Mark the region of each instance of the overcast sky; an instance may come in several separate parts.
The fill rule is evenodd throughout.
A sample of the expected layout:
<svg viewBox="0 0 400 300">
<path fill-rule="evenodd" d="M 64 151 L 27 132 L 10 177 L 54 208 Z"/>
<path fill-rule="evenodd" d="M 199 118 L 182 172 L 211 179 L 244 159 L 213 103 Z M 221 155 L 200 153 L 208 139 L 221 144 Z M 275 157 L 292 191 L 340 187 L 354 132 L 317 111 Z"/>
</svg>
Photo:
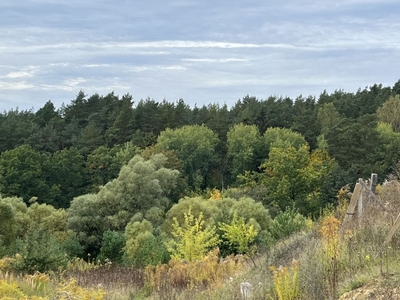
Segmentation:
<svg viewBox="0 0 400 300">
<path fill-rule="evenodd" d="M 214 0 L 145 0 L 0 0 L 0 111 L 18 107 L 22 109 L 39 108 L 50 99 L 57 107 L 74 99 L 81 89 L 88 95 L 96 93 L 105 95 L 112 91 L 121 96 L 127 93 L 132 94 L 135 101 L 149 97 L 157 101 L 183 99 L 189 104 L 226 103 L 230 107 L 239 99 L 249 94 L 264 100 L 274 94 L 293 97 L 313 95 L 317 96 L 325 89 L 329 92 L 339 89 L 352 92 L 375 83 L 391 86 L 400 78 L 400 0 L 339 0 L 331 1 L 309 0 L 232 0 L 228 1 Z"/>
</svg>

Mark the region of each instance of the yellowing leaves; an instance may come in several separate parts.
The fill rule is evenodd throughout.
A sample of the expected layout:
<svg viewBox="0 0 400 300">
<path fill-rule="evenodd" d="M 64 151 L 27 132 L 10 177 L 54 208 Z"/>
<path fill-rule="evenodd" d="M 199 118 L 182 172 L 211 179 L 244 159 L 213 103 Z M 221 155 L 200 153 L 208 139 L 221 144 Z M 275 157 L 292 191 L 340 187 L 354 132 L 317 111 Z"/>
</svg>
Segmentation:
<svg viewBox="0 0 400 300">
<path fill-rule="evenodd" d="M 182 225 L 178 222 L 177 218 L 173 218 L 172 231 L 173 239 L 166 243 L 166 247 L 171 254 L 172 258 L 177 260 L 184 259 L 187 261 L 192 261 L 202 259 L 207 252 L 217 246 L 219 239 L 217 235 L 215 226 L 205 225 L 202 211 L 197 219 L 192 213 L 190 207 L 188 212 L 184 214 L 184 221 Z"/>
<path fill-rule="evenodd" d="M 246 223 L 245 222 L 243 217 L 238 217 L 236 213 L 235 214 L 231 224 L 219 223 L 220 230 L 224 232 L 223 237 L 227 239 L 231 245 L 235 247 L 239 253 L 247 253 L 251 244 L 255 239 L 258 233 L 253 224 L 250 224 L 250 222 Z"/>
<path fill-rule="evenodd" d="M 319 195 L 319 190 L 332 171 L 334 162 L 325 150 L 316 150 L 310 154 L 308 145 L 306 144 L 297 149 L 291 146 L 285 148 L 272 146 L 268 160 L 260 166 L 264 169 L 264 175 L 261 181 L 267 186 L 270 201 L 278 204 L 282 210 L 287 206 L 291 206 L 293 202 L 300 208 L 301 207 L 309 213 L 314 210 L 316 210 L 319 205 L 318 201 L 315 201 L 315 197 Z"/>
</svg>

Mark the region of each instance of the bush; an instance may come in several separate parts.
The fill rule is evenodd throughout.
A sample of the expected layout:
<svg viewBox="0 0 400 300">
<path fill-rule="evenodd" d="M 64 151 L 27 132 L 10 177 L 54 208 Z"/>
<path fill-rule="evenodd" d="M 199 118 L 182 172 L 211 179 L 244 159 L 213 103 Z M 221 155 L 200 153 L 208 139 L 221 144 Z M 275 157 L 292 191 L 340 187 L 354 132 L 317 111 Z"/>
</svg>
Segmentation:
<svg viewBox="0 0 400 300">
<path fill-rule="evenodd" d="M 142 239 L 134 257 L 130 259 L 130 263 L 137 267 L 142 267 L 152 265 L 156 265 L 166 263 L 169 261 L 170 257 L 169 253 L 166 248 L 162 239 L 151 234 Z"/>
<path fill-rule="evenodd" d="M 272 225 L 271 229 L 271 233 L 273 237 L 277 240 L 288 236 L 294 233 L 301 231 L 307 227 L 307 219 L 299 213 L 295 207 L 291 208 L 287 207 L 286 210 L 278 214 L 275 218 Z"/>
<path fill-rule="evenodd" d="M 61 245 L 53 234 L 42 229 L 38 228 L 36 229 L 32 229 L 27 232 L 25 239 L 17 243 L 17 249 L 20 259 L 17 260 L 15 264 L 15 270 L 26 273 L 45 272 L 51 270 L 57 270 L 61 267 L 66 267 L 67 262 L 67 258 Z"/>
<path fill-rule="evenodd" d="M 291 300 L 298 299 L 299 293 L 299 279 L 298 275 L 299 271 L 299 262 L 294 260 L 289 268 L 287 267 L 282 267 L 282 266 L 278 268 L 274 267 L 269 268 L 273 271 L 273 283 L 276 295 L 279 300 Z"/>
<path fill-rule="evenodd" d="M 109 230 L 103 233 L 102 244 L 98 258 L 102 263 L 107 259 L 117 263 L 122 263 L 123 253 L 123 249 L 126 243 L 124 233 Z"/>
<path fill-rule="evenodd" d="M 68 230 L 66 236 L 62 242 L 62 247 L 69 258 L 82 257 L 84 254 L 84 250 L 82 245 L 80 244 L 76 235 L 72 230 Z"/>
</svg>

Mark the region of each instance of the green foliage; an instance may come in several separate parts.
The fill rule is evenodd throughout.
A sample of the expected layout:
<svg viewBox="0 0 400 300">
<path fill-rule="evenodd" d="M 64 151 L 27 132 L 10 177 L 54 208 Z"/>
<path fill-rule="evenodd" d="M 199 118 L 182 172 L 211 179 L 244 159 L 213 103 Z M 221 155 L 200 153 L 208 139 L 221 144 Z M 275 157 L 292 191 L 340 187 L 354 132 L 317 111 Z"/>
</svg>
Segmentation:
<svg viewBox="0 0 400 300">
<path fill-rule="evenodd" d="M 244 218 L 238 218 L 237 214 L 235 213 L 231 224 L 219 223 L 219 229 L 224 232 L 223 237 L 228 241 L 229 245 L 234 247 L 237 253 L 243 254 L 248 252 L 251 244 L 255 239 L 258 233 L 255 229 L 253 224 L 245 223 Z"/>
<path fill-rule="evenodd" d="M 317 125 L 317 106 L 315 96 L 309 95 L 306 99 L 301 95 L 296 98 L 293 104 L 292 110 L 293 114 L 293 121 L 290 127 L 290 129 L 303 135 L 305 139 L 309 144 L 311 149 L 316 149 L 316 140 L 319 133 L 319 128 Z"/>
<path fill-rule="evenodd" d="M 104 143 L 102 135 L 100 130 L 93 121 L 88 123 L 86 127 L 81 130 L 79 135 L 77 139 L 77 144 L 82 153 L 86 155 Z"/>
<path fill-rule="evenodd" d="M 84 249 L 82 245 L 80 244 L 77 236 L 76 233 L 71 230 L 67 230 L 64 234 L 61 240 L 61 245 L 64 251 L 68 256 L 69 258 L 82 257 L 83 257 L 84 253 Z"/>
<path fill-rule="evenodd" d="M 291 147 L 293 147 L 298 150 L 305 144 L 307 143 L 303 136 L 299 133 L 298 133 L 286 128 L 274 128 L 272 127 L 267 129 L 263 136 L 263 157 L 266 158 L 268 157 L 272 147 L 285 149 Z"/>
<path fill-rule="evenodd" d="M 394 132 L 400 132 L 400 95 L 396 95 L 389 98 L 382 106 L 378 108 L 377 113 L 379 120 L 379 121 L 384 122 L 390 124 Z"/>
<path fill-rule="evenodd" d="M 23 240 L 26 238 L 26 234 L 33 228 L 42 230 L 46 232 L 50 232 L 61 242 L 70 234 L 66 232 L 67 226 L 67 220 L 66 211 L 62 209 L 56 209 L 50 205 L 34 203 L 27 207 L 21 198 L 0 198 L 0 237 L 2 240 L 4 245 L 9 247 L 10 251 L 15 245 L 17 239 Z"/>
<path fill-rule="evenodd" d="M 17 109 L 11 110 L 7 112 L 0 113 L 0 153 L 1 153 L 7 150 L 11 150 L 18 147 L 22 145 L 38 130 L 38 126 L 35 122 L 35 114 L 31 111 L 19 111 L 17 107 Z"/>
<path fill-rule="evenodd" d="M 130 94 L 120 98 L 112 93 L 103 97 L 96 94 L 88 97 L 81 91 L 73 102 L 57 111 L 49 100 L 38 112 L 14 110 L 0 114 L 0 191 L 5 198 L 0 198 L 0 226 L 1 254 L 13 254 L 27 244 L 32 228 L 48 232 L 69 256 L 82 255 L 82 249 L 94 257 L 101 253 L 116 253 L 122 240 L 121 234 L 129 223 L 148 221 L 152 226 L 151 230 L 145 230 L 138 241 L 133 234 L 128 237 L 138 245 L 128 259 L 136 265 L 165 261 L 168 257 L 164 241 L 175 230 L 173 225 L 185 223 L 185 213 L 191 208 L 194 219 L 202 218 L 205 224 L 212 226 L 219 223 L 230 224 L 232 232 L 245 225 L 252 225 L 258 234 L 252 243 L 259 245 L 269 243 L 271 233 L 277 238 L 292 231 L 300 215 L 280 213 L 273 223 L 269 214 L 293 205 L 304 215 L 317 216 L 322 206 L 336 201 L 334 196 L 338 188 L 361 177 L 369 177 L 370 172 L 378 172 L 381 179 L 388 175 L 400 177 L 399 164 L 400 139 L 398 135 L 398 100 L 398 82 L 393 89 L 375 85 L 353 94 L 340 91 L 321 94 L 317 104 L 313 97 L 292 99 L 271 97 L 264 101 L 247 95 L 230 109 L 225 105 L 214 104 L 192 109 L 181 100 L 175 103 L 159 102 L 149 99 L 141 101 L 133 108 Z M 237 189 L 223 192 L 212 200 L 206 200 L 199 197 L 185 199 L 170 207 L 187 194 L 188 186 L 198 194 L 203 194 L 204 190 L 232 185 L 231 176 L 240 175 L 247 184 Z M 237 244 L 227 245 L 219 242 L 221 256 L 237 251 Z M 320 149 L 311 152 L 305 142 L 315 149 L 315 137 L 319 134 Z M 157 141 L 157 145 L 142 151 L 143 157 L 135 156 L 144 146 L 153 145 Z M 223 230 L 216 229 L 221 238 L 228 239 Z M 68 211 L 54 209 L 60 207 L 67 208 L 73 200 Z M 256 168 L 263 162 L 264 173 Z M 119 232 L 119 236 L 107 235 Z M 96 193 L 79 196 L 88 192 Z"/>
<path fill-rule="evenodd" d="M 1 201 L 0 204 L 0 217 L 1 223 L 0 232 L 0 236 L 2 243 L 8 245 L 12 243 L 15 239 L 16 234 L 16 230 L 14 222 L 15 218 L 15 211 L 14 207 L 3 201 Z"/>
<path fill-rule="evenodd" d="M 161 238 L 154 235 L 153 225 L 148 220 L 134 221 L 134 218 L 126 227 L 125 231 L 126 245 L 124 249 L 125 251 L 125 258 L 126 262 L 135 266 L 139 266 L 156 265 L 160 263 L 164 263 L 168 261 L 169 255 Z"/>
<path fill-rule="evenodd" d="M 274 147 L 271 149 L 269 158 L 262 166 L 265 172 L 262 182 L 266 185 L 268 193 L 268 199 L 269 203 L 276 204 L 283 210 L 286 206 L 291 206 L 294 204 L 305 213 L 317 213 L 320 202 L 320 188 L 331 174 L 333 166 L 333 161 L 325 151 L 321 150 L 316 150 L 310 155 L 308 150 L 308 146 L 305 144 L 298 149 L 292 147 L 286 148 Z"/>
<path fill-rule="evenodd" d="M 138 147 L 134 146 L 132 142 L 128 142 L 122 145 L 116 145 L 111 148 L 105 146 L 101 146 L 97 148 L 87 156 L 87 170 L 90 177 L 90 181 L 92 185 L 92 191 L 98 191 L 98 187 L 104 185 L 113 179 L 117 178 L 120 171 L 123 165 L 127 164 L 135 155 L 139 153 Z"/>
<path fill-rule="evenodd" d="M 121 100 L 122 102 L 121 108 L 118 115 L 115 120 L 112 126 L 106 132 L 106 140 L 108 145 L 112 146 L 116 144 L 122 144 L 131 140 L 134 132 L 134 111 L 132 107 L 133 103 L 131 95 L 128 94 L 123 96 Z"/>
<path fill-rule="evenodd" d="M 133 215 L 138 212 L 145 212 L 154 207 L 163 208 L 167 207 L 169 200 L 168 196 L 174 188 L 179 174 L 178 171 L 165 168 L 166 158 L 162 154 L 158 154 L 145 161 L 141 156 L 136 156 L 130 160 L 128 164 L 123 166 L 117 179 L 110 182 L 100 189 L 97 195 L 100 208 L 99 214 L 107 218 L 107 222 L 110 229 L 119 230 L 123 230 Z"/>
<path fill-rule="evenodd" d="M 213 103 L 192 109 L 181 99 L 173 103 L 166 101 L 158 102 L 152 99 L 140 100 L 134 108 L 132 96 L 128 94 L 119 97 L 112 92 L 103 96 L 96 94 L 89 96 L 80 91 L 74 100 L 58 109 L 49 101 L 36 112 L 12 110 L 0 114 L 0 154 L 7 156 L 0 160 L 0 190 L 3 196 L 22 196 L 27 203 L 33 197 L 38 197 L 38 202 L 66 208 L 73 198 L 88 192 L 97 192 L 99 187 L 118 177 L 119 170 L 138 150 L 136 146 L 142 148 L 158 143 L 156 152 L 175 153 L 179 165 L 167 167 L 180 170 L 182 175 L 178 180 L 179 188 L 173 196 L 174 202 L 186 195 L 188 181 L 190 189 L 223 188 L 236 183 L 236 175 L 248 172 L 258 172 L 257 166 L 268 158 L 272 146 L 284 148 L 291 146 L 297 149 L 307 141 L 311 150 L 315 150 L 318 136 L 318 145 L 329 152 L 338 162 L 346 183 L 361 177 L 367 177 L 371 171 L 381 174 L 380 179 L 393 171 L 399 160 L 397 143 L 388 140 L 372 129 L 376 121 L 371 115 L 376 113 L 379 121 L 389 123 L 394 132 L 398 131 L 398 81 L 393 88 L 375 84 L 352 94 L 339 90 L 329 94 L 325 91 L 320 94 L 318 101 L 313 97 L 298 97 L 294 100 L 288 97 L 270 97 L 264 100 L 246 95 L 232 107 Z M 332 190 L 340 188 L 341 181 L 333 177 L 330 182 Z M 264 197 L 250 195 L 257 200 Z M 253 189 L 260 184 L 256 179 Z M 125 149 L 123 143 L 130 143 Z M 118 154 L 124 147 L 123 155 Z M 13 152 L 6 155 L 7 149 Z M 260 140 L 258 134 L 264 134 Z"/>
<path fill-rule="evenodd" d="M 271 224 L 271 218 L 268 209 L 265 208 L 261 202 L 257 202 L 249 197 L 243 197 L 233 202 L 229 209 L 231 216 L 237 215 L 239 217 L 243 217 L 246 222 L 249 222 L 252 218 L 258 223 L 256 230 L 268 230 Z"/>
<path fill-rule="evenodd" d="M 165 221 L 162 226 L 164 232 L 171 236 L 171 232 L 174 230 L 175 218 L 179 224 L 184 224 L 185 220 L 185 213 L 190 209 L 192 215 L 197 218 L 202 214 L 202 218 L 206 224 L 210 225 L 222 223 L 230 224 L 236 214 L 239 219 L 243 218 L 245 223 L 253 225 L 254 229 L 258 233 L 255 242 L 259 246 L 267 246 L 271 240 L 269 230 L 272 220 L 268 210 L 263 206 L 261 202 L 257 202 L 249 197 L 242 197 L 238 199 L 222 197 L 221 193 L 219 198 L 211 198 L 207 200 L 201 197 L 187 198 L 182 199 L 167 212 Z M 220 240 L 219 246 L 220 250 L 222 256 L 227 256 L 238 250 L 233 246 Z M 224 232 L 217 228 L 218 235 L 222 237 Z"/>
<path fill-rule="evenodd" d="M 400 153 L 400 132 L 394 132 L 392 126 L 387 123 L 379 122 L 378 124 L 377 131 L 379 132 L 380 136 L 384 142 L 384 157 L 385 167 L 388 173 L 395 178 L 400 178 L 400 170 L 399 166 L 400 158 L 398 153 Z"/>
<path fill-rule="evenodd" d="M 153 232 L 154 228 L 150 222 L 146 220 L 140 221 L 132 221 L 127 224 L 125 231 L 126 244 L 125 249 L 125 260 L 135 265 L 141 265 L 142 263 L 141 261 L 137 261 L 137 254 L 140 250 L 140 249 L 151 236 L 153 236 Z"/>
<path fill-rule="evenodd" d="M 175 217 L 174 219 L 172 235 L 175 237 L 166 244 L 168 250 L 171 254 L 172 258 L 177 260 L 184 259 L 187 261 L 192 261 L 202 259 L 206 253 L 212 249 L 218 244 L 219 240 L 217 235 L 215 226 L 205 225 L 202 212 L 197 218 L 191 212 L 191 208 L 189 208 L 188 212 L 184 214 L 184 223 L 181 225 Z"/>
<path fill-rule="evenodd" d="M 170 260 L 170 255 L 165 245 L 163 240 L 160 236 L 150 235 L 146 235 L 141 238 L 141 242 L 137 250 L 133 259 L 129 259 L 128 262 L 133 264 L 134 266 L 141 267 L 166 263 Z"/>
<path fill-rule="evenodd" d="M 217 219 L 228 224 L 232 219 L 235 214 L 240 218 L 244 218 L 244 221 L 248 224 L 254 225 L 254 229 L 258 232 L 254 242 L 258 248 L 264 249 L 268 248 L 271 244 L 272 240 L 271 238 L 270 229 L 272 222 L 271 216 L 268 209 L 265 208 L 262 203 L 246 196 L 241 198 L 230 203 L 229 202 L 225 203 L 226 207 L 220 206 L 220 202 L 217 202 L 221 212 L 228 211 L 230 216 L 229 219 Z M 231 254 L 231 252 L 226 252 L 226 249 L 221 248 L 221 252 L 225 255 Z"/>
<path fill-rule="evenodd" d="M 331 101 L 330 103 L 326 103 L 321 106 L 318 110 L 318 115 L 317 120 L 321 130 L 321 134 L 326 134 L 329 130 L 331 128 L 335 126 L 340 122 L 343 117 L 339 114 L 334 105 Z"/>
<path fill-rule="evenodd" d="M 251 125 L 237 124 L 231 128 L 227 134 L 227 140 L 228 156 L 231 160 L 232 175 L 235 179 L 238 174 L 242 174 L 246 171 L 255 171 L 259 163 L 257 160 L 257 156 L 260 149 L 261 144 L 261 140 L 259 132 L 255 125 Z"/>
<path fill-rule="evenodd" d="M 195 189 L 204 187 L 209 179 L 211 169 L 215 163 L 217 158 L 215 151 L 218 141 L 218 139 L 212 130 L 204 126 L 193 125 L 191 126 L 185 126 L 173 130 L 171 129 L 167 129 L 159 134 L 157 142 L 161 150 L 172 150 L 182 162 L 183 166 L 184 176 L 188 177 L 189 186 Z"/>
<path fill-rule="evenodd" d="M 0 192 L 6 196 L 15 196 L 22 197 L 26 203 L 33 197 L 38 197 L 39 202 L 54 204 L 55 199 L 60 193 L 58 187 L 54 185 L 50 186 L 46 180 L 46 172 L 48 169 L 49 157 L 41 154 L 28 145 L 24 145 L 17 148 L 3 152 L 0 156 Z"/>
<path fill-rule="evenodd" d="M 118 178 L 108 183 L 96 194 L 90 194 L 78 197 L 73 200 L 68 211 L 68 223 L 70 228 L 77 232 L 80 243 L 93 255 L 97 255 L 100 248 L 102 236 L 107 229 L 117 231 L 123 231 L 130 220 L 136 213 L 140 212 L 148 215 L 155 222 L 162 223 L 159 219 L 161 212 L 169 203 L 169 195 L 175 186 L 178 175 L 178 171 L 168 169 L 163 167 L 166 162 L 166 158 L 162 154 L 158 154 L 145 161 L 141 156 L 136 156 L 130 160 L 128 164 L 122 167 Z"/>
<path fill-rule="evenodd" d="M 84 248 L 85 253 L 88 253 L 96 256 L 101 246 L 102 233 L 107 230 L 104 220 L 98 213 L 99 209 L 99 204 L 95 194 L 88 194 L 77 197 L 73 200 L 70 207 L 67 211 L 68 228 L 74 231 L 77 235 L 78 241 Z"/>
<path fill-rule="evenodd" d="M 174 218 L 181 224 L 185 223 L 184 222 L 184 216 L 186 212 L 190 209 L 191 213 L 196 217 L 200 217 L 198 216 L 202 213 L 204 221 L 208 223 L 208 224 L 213 223 L 213 217 L 217 215 L 218 211 L 217 202 L 209 201 L 201 197 L 194 197 L 192 198 L 185 198 L 181 199 L 178 203 L 173 205 L 166 214 L 164 224 L 163 222 L 162 227 L 163 231 L 170 235 L 173 230 L 173 224 L 175 223 Z"/>
<path fill-rule="evenodd" d="M 60 192 L 58 196 L 55 199 L 55 206 L 64 208 L 68 207 L 73 198 L 78 196 L 84 193 L 87 179 L 85 172 L 85 162 L 84 158 L 80 153 L 77 148 L 71 147 L 71 148 L 58 151 L 53 154 L 50 159 L 50 177 L 47 182 L 51 186 L 56 186 Z"/>
<path fill-rule="evenodd" d="M 61 209 L 55 209 L 52 205 L 34 203 L 27 209 L 27 215 L 30 220 L 30 227 L 35 228 L 40 228 L 46 231 L 51 231 L 55 233 L 62 233 L 66 231 L 67 227 L 67 215 L 65 210 Z"/>
<path fill-rule="evenodd" d="M 305 170 L 308 164 L 309 157 L 308 146 L 306 145 L 298 149 L 291 147 L 286 148 L 274 147 L 271 149 L 268 161 L 262 165 L 266 175 L 264 179 L 264 182 L 268 189 L 269 201 L 278 203 L 283 208 L 296 200 L 301 195 L 305 194 L 307 188 L 305 180 Z"/>
<path fill-rule="evenodd" d="M 350 176 L 346 181 L 351 182 L 355 181 L 359 178 L 369 178 L 371 173 L 383 174 L 385 144 L 377 129 L 377 119 L 375 115 L 365 115 L 358 118 L 355 122 L 349 119 L 342 120 L 338 125 L 331 128 L 325 136 L 328 146 L 329 153 L 338 163 L 344 170 L 348 171 Z"/>
<path fill-rule="evenodd" d="M 67 262 L 67 258 L 57 238 L 50 232 L 39 228 L 29 229 L 25 237 L 18 245 L 17 252 L 21 257 L 15 263 L 15 269 L 23 272 L 32 273 L 39 271 L 40 272 L 45 272 L 51 270 L 55 271 L 64 266 L 65 267 Z"/>
<path fill-rule="evenodd" d="M 307 228 L 307 223 L 306 218 L 301 215 L 296 208 L 292 207 L 288 207 L 276 216 L 273 221 L 271 228 L 271 233 L 273 237 L 277 240 L 287 237 L 294 233 L 298 232 Z"/>
<path fill-rule="evenodd" d="M 123 249 L 125 246 L 125 237 L 123 233 L 109 230 L 108 230 L 103 233 L 102 244 L 100 250 L 99 256 L 96 258 L 102 262 L 109 260 L 116 263 L 121 263 L 123 259 Z"/>
</svg>

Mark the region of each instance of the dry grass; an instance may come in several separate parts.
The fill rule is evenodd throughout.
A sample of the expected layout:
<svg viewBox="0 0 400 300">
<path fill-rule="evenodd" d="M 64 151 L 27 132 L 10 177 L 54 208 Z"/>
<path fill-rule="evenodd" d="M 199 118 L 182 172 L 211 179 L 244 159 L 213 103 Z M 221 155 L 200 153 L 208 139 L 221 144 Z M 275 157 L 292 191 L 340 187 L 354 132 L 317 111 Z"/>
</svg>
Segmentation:
<svg viewBox="0 0 400 300">
<path fill-rule="evenodd" d="M 344 208 L 340 207 L 335 211 L 331 211 L 323 216 L 310 231 L 297 233 L 280 241 L 267 252 L 255 256 L 250 260 L 244 260 L 239 264 L 234 261 L 220 261 L 215 253 L 203 262 L 187 263 L 188 262 L 173 263 L 144 271 L 144 270 L 108 265 L 104 266 L 86 265 L 80 262 L 75 262 L 75 267 L 54 277 L 56 281 L 39 284 L 31 282 L 31 286 L 36 286 L 38 290 L 46 284 L 50 288 L 55 287 L 58 281 L 74 278 L 79 286 L 88 289 L 102 288 L 107 294 L 105 299 L 115 300 L 136 299 L 149 299 L 170 300 L 174 299 L 223 300 L 242 300 L 240 285 L 243 281 L 252 284 L 252 299 L 286 299 L 290 293 L 280 293 L 276 288 L 276 273 L 272 270 L 290 270 L 293 260 L 299 261 L 298 279 L 296 299 L 337 299 L 344 294 L 341 299 L 350 299 L 356 295 L 368 295 L 374 299 L 399 299 L 396 288 L 400 283 L 400 233 L 395 234 L 390 244 L 385 246 L 384 241 L 393 223 L 392 215 L 396 215 L 400 209 L 400 184 L 396 184 L 379 188 L 379 195 L 382 201 L 390 203 L 392 214 L 381 211 L 367 201 L 361 219 L 354 218 L 352 223 L 346 224 L 346 228 L 339 230 Z M 25 280 L 28 286 L 30 281 L 15 276 L 19 280 Z M 3 268 L 8 264 L 4 261 Z M 288 284 L 286 289 L 292 289 Z"/>
<path fill-rule="evenodd" d="M 143 290 L 145 286 L 144 275 L 144 271 L 140 269 L 124 267 L 116 267 L 102 266 L 97 268 L 84 271 L 69 271 L 65 273 L 65 278 L 74 278 L 79 286 L 86 288 L 90 288 L 101 287 L 107 294 L 106 299 L 132 299 L 134 295 L 143 293 Z"/>
</svg>

